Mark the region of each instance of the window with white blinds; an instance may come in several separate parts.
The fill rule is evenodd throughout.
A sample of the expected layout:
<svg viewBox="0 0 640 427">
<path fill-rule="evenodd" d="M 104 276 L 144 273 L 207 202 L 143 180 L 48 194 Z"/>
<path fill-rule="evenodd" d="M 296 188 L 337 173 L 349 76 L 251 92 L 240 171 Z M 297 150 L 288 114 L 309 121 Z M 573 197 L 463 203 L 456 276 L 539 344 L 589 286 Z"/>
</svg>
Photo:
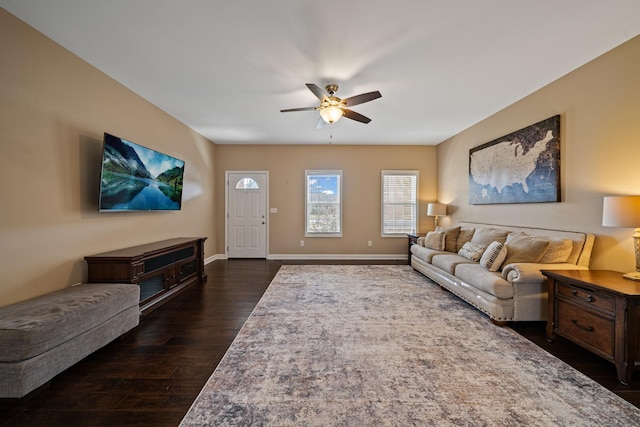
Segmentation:
<svg viewBox="0 0 640 427">
<path fill-rule="evenodd" d="M 418 228 L 418 183 L 419 171 L 415 170 L 382 170 L 382 193 L 381 197 L 382 201 L 382 237 L 399 236 L 405 237 L 405 233 L 415 233 Z"/>
</svg>

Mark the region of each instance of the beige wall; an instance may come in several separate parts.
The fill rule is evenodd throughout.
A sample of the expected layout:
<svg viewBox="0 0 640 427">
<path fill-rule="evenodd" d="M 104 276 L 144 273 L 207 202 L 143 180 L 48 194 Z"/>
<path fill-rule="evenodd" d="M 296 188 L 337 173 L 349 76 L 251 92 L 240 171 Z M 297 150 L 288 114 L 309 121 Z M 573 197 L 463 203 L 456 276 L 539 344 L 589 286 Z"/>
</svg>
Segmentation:
<svg viewBox="0 0 640 427">
<path fill-rule="evenodd" d="M 188 128 L 0 8 L 0 154 L 0 269 L 3 273 L 0 282 L 0 306 L 58 289 L 86 280 L 85 255 L 178 236 L 208 236 L 204 256 L 215 255 L 215 213 L 213 209 L 214 145 Z M 97 213 L 102 135 L 106 131 L 185 160 L 186 164 L 183 208 L 180 212 L 158 213 Z"/>
<path fill-rule="evenodd" d="M 406 254 L 407 238 L 380 238 L 381 206 L 380 191 L 381 169 L 399 169 L 420 170 L 419 189 L 420 209 L 419 228 L 423 233 L 433 228 L 433 218 L 426 217 L 426 203 L 436 200 L 436 148 L 432 146 L 344 146 L 328 144 L 324 146 L 250 145 L 216 145 L 216 218 L 224 218 L 225 200 L 224 171 L 242 170 L 269 171 L 270 208 L 278 208 L 278 214 L 270 214 L 270 235 L 269 254 L 287 255 L 306 254 L 356 254 L 360 255 L 391 254 Z M 304 238 L 304 209 L 305 195 L 304 178 L 306 169 L 335 169 L 343 171 L 343 238 Z M 217 235 L 216 248 L 220 254 L 224 254 L 225 225 L 223 220 L 217 223 Z M 299 247 L 300 240 L 305 240 L 305 247 Z M 372 248 L 366 245 L 370 239 L 373 243 Z"/>
<path fill-rule="evenodd" d="M 632 229 L 602 228 L 602 200 L 604 195 L 627 194 L 640 194 L 640 64 L 640 36 L 632 40 L 468 129 L 438 146 L 438 194 L 440 200 L 451 205 L 455 213 L 446 219 L 450 224 L 462 219 L 493 223 L 522 225 L 586 231 L 596 234 L 596 242 L 590 268 L 629 271 L 634 269 Z M 557 114 L 561 114 L 561 169 L 562 203 L 557 203 L 472 206 L 468 204 L 468 161 L 469 149 Z M 544 58 L 540 58 L 540 66 L 544 66 Z"/>
<path fill-rule="evenodd" d="M 433 219 L 425 216 L 426 203 L 437 199 L 450 205 L 451 215 L 443 219 L 443 225 L 465 220 L 589 231 L 598 235 L 591 268 L 633 269 L 631 230 L 601 227 L 602 196 L 610 194 L 639 194 L 640 118 L 640 36 L 437 146 L 295 146 L 215 145 L 7 13 L 0 9 L 0 242 L 0 266 L 4 274 L 0 286 L 0 306 L 86 280 L 85 255 L 181 235 L 208 237 L 204 256 L 224 255 L 224 172 L 235 170 L 257 170 L 270 172 L 270 206 L 279 210 L 270 216 L 270 254 L 403 254 L 407 240 L 380 238 L 380 170 L 385 169 L 420 169 L 420 234 L 433 228 Z M 467 181 L 468 149 L 556 114 L 561 114 L 562 203 L 469 206 Z M 106 131 L 186 160 L 186 172 L 183 211 L 167 213 L 97 213 L 101 139 Z M 305 169 L 342 169 L 344 174 L 344 234 L 342 238 L 304 238 L 304 173 Z"/>
</svg>

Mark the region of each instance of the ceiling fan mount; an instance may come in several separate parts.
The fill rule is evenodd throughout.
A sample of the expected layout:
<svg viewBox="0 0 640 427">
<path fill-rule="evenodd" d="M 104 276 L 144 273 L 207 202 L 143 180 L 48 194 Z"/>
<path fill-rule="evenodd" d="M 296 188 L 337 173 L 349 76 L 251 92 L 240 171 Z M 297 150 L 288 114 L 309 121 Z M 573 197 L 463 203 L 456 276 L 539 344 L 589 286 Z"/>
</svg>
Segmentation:
<svg viewBox="0 0 640 427">
<path fill-rule="evenodd" d="M 332 96 L 338 91 L 339 86 L 336 84 L 329 84 L 325 86 L 325 88 L 328 94 Z"/>
<path fill-rule="evenodd" d="M 318 128 L 327 123 L 333 124 L 343 116 L 362 123 L 369 123 L 371 119 L 347 108 L 345 108 L 371 101 L 381 97 L 380 91 L 369 92 L 347 98 L 342 99 L 334 95 L 340 87 L 336 84 L 329 84 L 325 86 L 326 92 L 316 85 L 308 82 L 306 86 L 320 101 L 320 105 L 316 107 L 308 107 L 279 110 L 283 112 L 304 111 L 315 110 L 319 111 L 321 118 L 318 123 Z"/>
</svg>

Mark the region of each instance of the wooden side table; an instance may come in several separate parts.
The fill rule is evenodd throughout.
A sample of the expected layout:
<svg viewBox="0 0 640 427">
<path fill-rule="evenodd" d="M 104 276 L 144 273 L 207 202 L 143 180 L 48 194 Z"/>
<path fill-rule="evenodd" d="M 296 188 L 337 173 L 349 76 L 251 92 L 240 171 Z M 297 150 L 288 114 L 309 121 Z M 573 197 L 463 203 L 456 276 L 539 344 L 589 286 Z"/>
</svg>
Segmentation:
<svg viewBox="0 0 640 427">
<path fill-rule="evenodd" d="M 626 384 L 630 381 L 640 357 L 640 283 L 622 278 L 622 273 L 608 270 L 543 270 L 542 274 L 547 277 L 549 306 L 546 333 L 547 340 L 552 341 L 559 335 L 593 352 L 615 364 L 620 383 Z"/>
<path fill-rule="evenodd" d="M 410 266 L 411 262 L 411 247 L 413 244 L 417 244 L 417 241 L 419 236 L 415 234 L 409 233 L 407 233 L 408 241 L 408 263 Z"/>
</svg>

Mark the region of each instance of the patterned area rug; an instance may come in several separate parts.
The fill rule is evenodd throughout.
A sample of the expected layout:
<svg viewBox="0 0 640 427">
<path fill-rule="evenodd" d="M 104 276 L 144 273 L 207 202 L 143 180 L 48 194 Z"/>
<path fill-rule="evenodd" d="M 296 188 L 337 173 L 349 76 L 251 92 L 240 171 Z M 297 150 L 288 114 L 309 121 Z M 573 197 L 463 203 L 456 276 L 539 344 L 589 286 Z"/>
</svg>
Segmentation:
<svg viewBox="0 0 640 427">
<path fill-rule="evenodd" d="M 282 267 L 180 425 L 323 426 L 623 426 L 640 425 L 640 410 L 509 329 L 495 326 L 482 314 L 407 266 L 387 265 L 302 265 Z"/>
</svg>

